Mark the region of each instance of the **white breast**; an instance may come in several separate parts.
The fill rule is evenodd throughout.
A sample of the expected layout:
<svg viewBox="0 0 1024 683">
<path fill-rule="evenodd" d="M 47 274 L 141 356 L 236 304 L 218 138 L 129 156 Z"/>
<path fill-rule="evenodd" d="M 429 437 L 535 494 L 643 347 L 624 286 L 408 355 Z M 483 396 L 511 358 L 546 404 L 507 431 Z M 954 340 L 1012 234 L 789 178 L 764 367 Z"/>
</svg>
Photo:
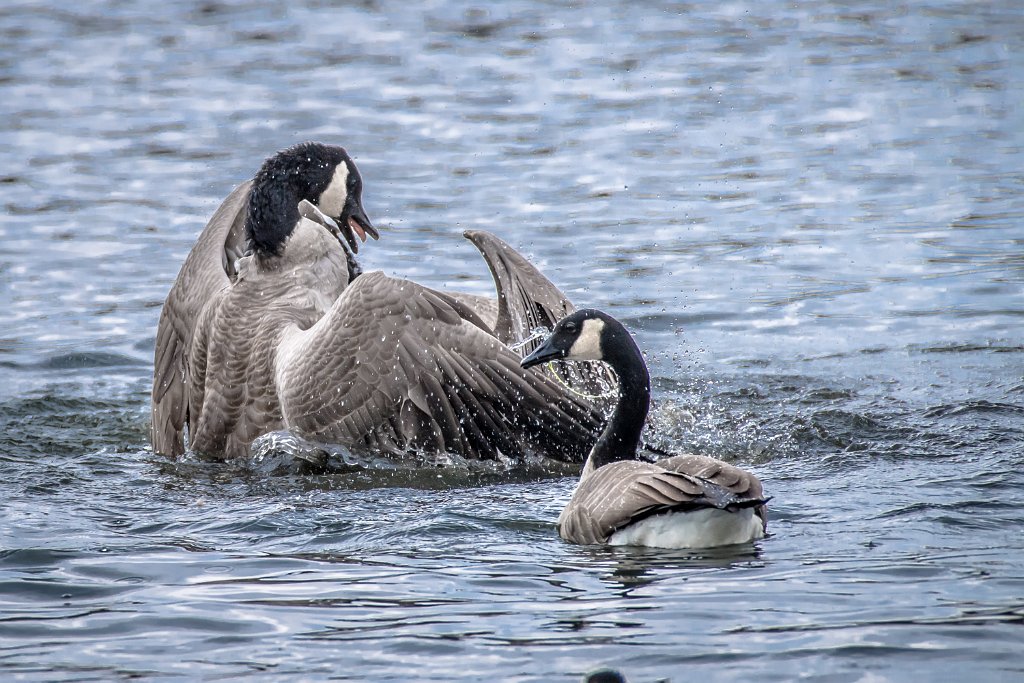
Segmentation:
<svg viewBox="0 0 1024 683">
<path fill-rule="evenodd" d="M 628 545 L 667 548 L 705 548 L 743 543 L 762 538 L 764 534 L 761 520 L 750 508 L 732 512 L 711 508 L 687 512 L 673 512 L 652 516 L 617 531 L 609 538 L 608 545 Z"/>
</svg>

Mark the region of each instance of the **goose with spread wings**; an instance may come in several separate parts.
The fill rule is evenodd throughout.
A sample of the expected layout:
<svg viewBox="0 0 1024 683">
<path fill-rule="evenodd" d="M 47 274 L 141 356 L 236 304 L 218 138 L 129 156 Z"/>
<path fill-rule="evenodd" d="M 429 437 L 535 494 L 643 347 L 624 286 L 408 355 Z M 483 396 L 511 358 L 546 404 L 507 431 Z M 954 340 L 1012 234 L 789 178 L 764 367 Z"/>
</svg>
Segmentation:
<svg viewBox="0 0 1024 683">
<path fill-rule="evenodd" d="M 152 441 L 155 452 L 176 456 L 188 449 L 213 457 L 245 457 L 254 438 L 271 431 L 289 428 L 319 440 L 392 453 L 453 453 L 476 459 L 515 458 L 531 452 L 581 462 L 601 429 L 602 413 L 589 399 L 547 376 L 520 369 L 521 355 L 509 347 L 539 325 L 550 325 L 574 309 L 564 295 L 520 254 L 489 232 L 466 232 L 466 237 L 480 250 L 496 282 L 496 298 L 440 291 L 378 272 L 363 273 L 356 258 L 360 242 L 378 235 L 361 207 L 362 178 L 344 148 L 305 142 L 269 158 L 253 179 L 237 187 L 216 211 L 186 259 L 163 307 L 156 340 L 152 409 Z"/>
</svg>

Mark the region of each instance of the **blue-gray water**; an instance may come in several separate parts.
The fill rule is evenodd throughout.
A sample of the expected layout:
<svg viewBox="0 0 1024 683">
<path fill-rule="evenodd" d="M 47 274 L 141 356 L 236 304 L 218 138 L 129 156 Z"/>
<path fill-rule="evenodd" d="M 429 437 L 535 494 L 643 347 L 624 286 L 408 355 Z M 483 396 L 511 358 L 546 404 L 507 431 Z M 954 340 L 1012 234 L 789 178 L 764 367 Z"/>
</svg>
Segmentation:
<svg viewBox="0 0 1024 683">
<path fill-rule="evenodd" d="M 564 3 L 518 0 L 492 6 L 437 2 L 41 2 L 5 2 L 0 14 L 0 679 L 40 680 L 154 679 L 572 681 L 599 664 L 618 667 L 634 681 L 1010 681 L 1024 675 L 1024 11 L 1016 0 L 889 2 Z M 660 437 L 669 445 L 733 460 L 762 475 L 772 499 L 771 537 L 749 548 L 695 554 L 593 549 L 562 544 L 553 523 L 575 484 L 572 478 L 502 480 L 441 472 L 374 486 L 334 477 L 272 476 L 247 466 L 166 462 L 149 451 L 146 437 L 152 353 L 159 308 L 193 239 L 221 199 L 275 150 L 306 138 L 346 145 L 365 180 L 364 202 L 384 237 L 364 250 L 364 265 L 436 285 L 486 292 L 489 274 L 461 230 L 485 227 L 522 249 L 579 304 L 602 306 L 628 323 L 647 352 L 655 379 Z"/>
</svg>

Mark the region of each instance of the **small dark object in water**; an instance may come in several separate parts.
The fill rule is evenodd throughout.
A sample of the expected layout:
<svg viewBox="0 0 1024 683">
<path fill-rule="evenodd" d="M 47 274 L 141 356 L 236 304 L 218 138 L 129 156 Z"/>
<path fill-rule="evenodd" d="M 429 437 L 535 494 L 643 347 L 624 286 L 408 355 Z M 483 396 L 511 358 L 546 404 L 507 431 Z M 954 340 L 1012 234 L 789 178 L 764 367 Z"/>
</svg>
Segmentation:
<svg viewBox="0 0 1024 683">
<path fill-rule="evenodd" d="M 600 668 L 585 675 L 583 679 L 583 683 L 628 683 L 627 679 L 619 671 L 609 668 Z"/>
</svg>

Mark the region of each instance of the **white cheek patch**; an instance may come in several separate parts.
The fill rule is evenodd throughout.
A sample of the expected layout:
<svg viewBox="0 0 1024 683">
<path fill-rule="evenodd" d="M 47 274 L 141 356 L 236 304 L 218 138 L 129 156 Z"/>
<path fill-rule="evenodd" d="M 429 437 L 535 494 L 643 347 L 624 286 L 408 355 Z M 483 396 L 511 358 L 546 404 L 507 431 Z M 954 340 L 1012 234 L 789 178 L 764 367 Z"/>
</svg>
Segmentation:
<svg viewBox="0 0 1024 683">
<path fill-rule="evenodd" d="M 336 167 L 331 181 L 319 198 L 318 205 L 321 211 L 332 218 L 340 216 L 347 200 L 347 180 L 349 172 L 347 163 L 343 161 Z"/>
<path fill-rule="evenodd" d="M 588 319 L 583 321 L 582 329 L 578 337 L 569 350 L 566 358 L 578 360 L 601 360 L 603 356 L 601 348 L 600 338 L 605 325 L 604 321 L 599 319 Z"/>
</svg>

